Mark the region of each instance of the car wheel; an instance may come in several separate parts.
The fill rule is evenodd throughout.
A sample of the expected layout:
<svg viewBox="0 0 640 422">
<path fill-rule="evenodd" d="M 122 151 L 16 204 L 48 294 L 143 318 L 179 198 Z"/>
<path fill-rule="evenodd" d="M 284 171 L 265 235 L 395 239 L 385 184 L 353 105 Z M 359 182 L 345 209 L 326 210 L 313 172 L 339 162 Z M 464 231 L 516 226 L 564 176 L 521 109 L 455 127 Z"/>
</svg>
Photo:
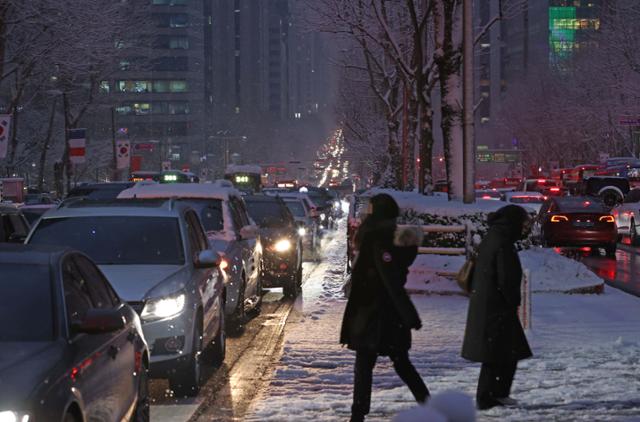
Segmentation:
<svg viewBox="0 0 640 422">
<path fill-rule="evenodd" d="M 236 308 L 232 316 L 228 329 L 232 332 L 237 332 L 241 331 L 242 327 L 245 322 L 246 318 L 245 305 L 245 297 L 246 283 L 244 274 L 243 274 L 241 283 L 238 295 Z"/>
<path fill-rule="evenodd" d="M 138 397 L 135 410 L 133 421 L 138 422 L 148 422 L 150 419 L 150 403 L 149 399 L 148 376 L 148 368 L 143 366 L 139 375 L 138 386 Z"/>
<path fill-rule="evenodd" d="M 640 236 L 638 236 L 637 229 L 635 222 L 635 220 L 631 220 L 630 227 L 630 242 L 632 246 L 640 246 Z"/>
<path fill-rule="evenodd" d="M 211 361 L 213 365 L 217 367 L 221 365 L 224 361 L 226 354 L 226 339 L 225 320 L 224 318 L 225 314 L 224 310 L 224 306 L 220 306 L 219 314 L 220 321 L 219 328 L 212 345 L 211 356 Z"/>
<path fill-rule="evenodd" d="M 201 372 L 201 360 L 203 348 L 203 342 L 201 322 L 198 322 L 194 334 L 192 350 L 186 366 L 177 370 L 175 374 L 169 378 L 169 385 L 175 396 L 180 397 L 195 397 L 199 393 L 202 375 Z M 202 317 L 198 314 L 197 319 L 201 321 Z"/>
<path fill-rule="evenodd" d="M 64 417 L 63 420 L 63 422 L 79 422 L 78 418 L 75 414 L 71 412 L 67 412 Z"/>
<path fill-rule="evenodd" d="M 302 267 L 300 266 L 296 272 L 291 278 L 283 287 L 283 293 L 285 297 L 293 298 L 297 297 L 301 290 L 302 276 Z"/>
<path fill-rule="evenodd" d="M 605 252 L 607 257 L 615 257 L 617 248 L 617 244 L 615 243 L 605 246 Z"/>
</svg>

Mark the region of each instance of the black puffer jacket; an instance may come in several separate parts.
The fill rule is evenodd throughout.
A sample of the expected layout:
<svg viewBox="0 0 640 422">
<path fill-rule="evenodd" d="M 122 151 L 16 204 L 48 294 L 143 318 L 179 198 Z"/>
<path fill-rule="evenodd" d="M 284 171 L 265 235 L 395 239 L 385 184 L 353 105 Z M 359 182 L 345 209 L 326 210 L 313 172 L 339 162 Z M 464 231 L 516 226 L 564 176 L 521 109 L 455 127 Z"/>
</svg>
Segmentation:
<svg viewBox="0 0 640 422">
<path fill-rule="evenodd" d="M 517 315 L 517 309 L 520 304 L 520 287 L 522 275 L 522 269 L 514 244 L 521 236 L 523 225 L 527 218 L 526 211 L 519 206 L 507 206 L 490 215 L 488 222 L 490 226 L 488 232 L 481 242 L 472 281 L 467 321 L 462 351 L 462 357 L 475 362 L 498 363 L 518 361 L 532 356 L 527 340 Z"/>
<path fill-rule="evenodd" d="M 418 247 L 423 239 L 421 229 L 409 228 L 398 229 L 394 220 L 368 220 L 360 227 L 357 239 L 360 251 L 353 268 L 351 290 L 343 319 L 340 342 L 355 350 L 366 350 L 386 355 L 395 350 L 408 350 L 411 346 L 411 328 L 419 328 L 421 324 L 419 316 L 404 287 L 409 267 L 415 259 Z"/>
</svg>

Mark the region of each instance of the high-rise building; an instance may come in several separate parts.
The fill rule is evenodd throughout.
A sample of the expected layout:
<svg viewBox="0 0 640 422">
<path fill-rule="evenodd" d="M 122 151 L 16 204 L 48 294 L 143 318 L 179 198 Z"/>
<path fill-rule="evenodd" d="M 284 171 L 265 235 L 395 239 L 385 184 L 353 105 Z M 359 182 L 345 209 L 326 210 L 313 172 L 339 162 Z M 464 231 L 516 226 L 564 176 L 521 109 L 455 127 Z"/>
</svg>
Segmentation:
<svg viewBox="0 0 640 422">
<path fill-rule="evenodd" d="M 192 154 L 202 149 L 212 110 L 213 60 L 211 36 L 212 12 L 211 1 L 175 0 L 147 0 L 152 3 L 149 18 L 153 23 L 150 43 L 141 50 L 136 50 L 136 55 L 119 63 L 119 70 L 111 80 L 101 82 L 101 90 L 109 95 L 111 102 L 115 107 L 116 123 L 120 136 L 127 135 L 134 145 L 145 144 L 144 152 L 140 152 L 144 160 L 141 166 L 149 168 L 158 168 L 161 161 L 168 159 L 174 162 L 173 167 L 189 166 L 198 160 Z"/>
<path fill-rule="evenodd" d="M 480 106 L 478 120 L 480 124 L 489 123 L 499 110 L 502 98 L 509 85 L 541 66 L 550 66 L 560 71 L 567 65 L 574 52 L 588 47 L 591 41 L 590 34 L 599 29 L 603 0 L 526 0 L 520 9 L 510 11 L 509 15 L 493 24 L 488 32 L 482 37 L 477 55 L 476 72 L 477 77 L 478 95 L 483 100 Z M 497 0 L 475 1 L 477 27 L 483 27 L 498 15 L 501 1 Z"/>
</svg>

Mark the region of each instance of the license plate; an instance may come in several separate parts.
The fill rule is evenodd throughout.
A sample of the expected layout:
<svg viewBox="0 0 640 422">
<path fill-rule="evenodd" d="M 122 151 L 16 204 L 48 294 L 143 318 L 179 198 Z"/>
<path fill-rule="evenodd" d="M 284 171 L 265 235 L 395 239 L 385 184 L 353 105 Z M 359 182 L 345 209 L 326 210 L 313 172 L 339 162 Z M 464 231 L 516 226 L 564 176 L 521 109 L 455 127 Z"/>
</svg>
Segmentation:
<svg viewBox="0 0 640 422">
<path fill-rule="evenodd" d="M 594 223 L 592 222 L 585 222 L 577 221 L 572 224 L 576 227 L 593 227 L 594 225 Z"/>
</svg>

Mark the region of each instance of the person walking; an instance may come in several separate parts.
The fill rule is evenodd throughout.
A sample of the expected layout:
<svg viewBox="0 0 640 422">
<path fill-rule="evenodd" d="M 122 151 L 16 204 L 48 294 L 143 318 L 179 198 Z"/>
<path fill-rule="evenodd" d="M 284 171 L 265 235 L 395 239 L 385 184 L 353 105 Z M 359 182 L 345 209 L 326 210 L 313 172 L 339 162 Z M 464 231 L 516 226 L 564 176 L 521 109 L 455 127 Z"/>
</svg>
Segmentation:
<svg viewBox="0 0 640 422">
<path fill-rule="evenodd" d="M 530 219 L 525 209 L 515 205 L 508 205 L 489 215 L 488 221 L 489 229 L 480 244 L 472 277 L 467 320 L 462 350 L 462 357 L 470 361 L 482 363 L 477 389 L 476 402 L 478 409 L 483 410 L 498 406 L 515 404 L 515 400 L 509 397 L 518 361 L 533 356 L 517 314 L 517 310 L 520 303 L 520 287 L 522 275 L 522 269 L 514 243 L 526 237 L 530 228 Z"/>
<path fill-rule="evenodd" d="M 358 253 L 353 266 L 349 296 L 342 323 L 340 342 L 356 352 L 353 403 L 351 410 L 351 421 L 362 421 L 369 412 L 372 386 L 372 373 L 378 356 L 389 356 L 397 373 L 409 388 L 417 402 L 423 403 L 429 398 L 429 390 L 410 361 L 408 353 L 411 346 L 411 329 L 421 329 L 421 322 L 418 313 L 404 288 L 409 268 L 417 255 L 417 249 L 423 241 L 421 228 L 398 228 L 396 222 L 399 212 L 398 205 L 389 194 L 377 194 L 370 199 L 369 212 L 355 235 L 355 245 Z"/>
</svg>

